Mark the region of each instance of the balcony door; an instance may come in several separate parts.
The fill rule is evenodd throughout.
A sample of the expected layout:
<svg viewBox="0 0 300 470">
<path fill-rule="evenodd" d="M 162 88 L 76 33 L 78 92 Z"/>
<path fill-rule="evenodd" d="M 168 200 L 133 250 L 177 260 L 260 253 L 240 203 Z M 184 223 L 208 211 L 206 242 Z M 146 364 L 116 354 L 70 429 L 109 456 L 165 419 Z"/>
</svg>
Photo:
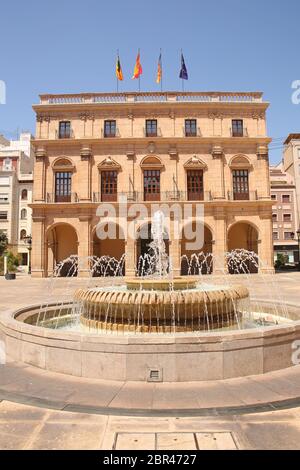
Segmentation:
<svg viewBox="0 0 300 470">
<path fill-rule="evenodd" d="M 248 170 L 233 170 L 232 175 L 233 173 L 233 199 L 236 200 L 249 200 L 249 174 Z"/>
<path fill-rule="evenodd" d="M 203 170 L 188 170 L 187 173 L 187 193 L 188 198 L 186 198 L 190 201 L 203 200 L 204 195 L 203 190 Z"/>
<path fill-rule="evenodd" d="M 71 193 L 72 173 L 70 172 L 56 172 L 55 175 L 55 202 L 71 202 Z"/>
<path fill-rule="evenodd" d="M 104 202 L 116 202 L 117 200 L 117 184 L 118 172 L 114 170 L 109 170 L 111 171 L 102 171 L 101 174 L 101 201 Z"/>
<path fill-rule="evenodd" d="M 144 170 L 144 200 L 147 201 L 159 201 L 160 199 L 160 170 L 154 169 L 156 170 Z"/>
</svg>

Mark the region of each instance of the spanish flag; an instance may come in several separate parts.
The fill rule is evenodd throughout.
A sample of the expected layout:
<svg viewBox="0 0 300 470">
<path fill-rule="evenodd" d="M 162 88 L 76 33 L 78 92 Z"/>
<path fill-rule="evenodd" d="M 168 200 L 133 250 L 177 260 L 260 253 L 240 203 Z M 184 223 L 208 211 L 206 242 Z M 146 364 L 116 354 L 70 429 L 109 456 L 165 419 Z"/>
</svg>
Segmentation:
<svg viewBox="0 0 300 470">
<path fill-rule="evenodd" d="M 116 76 L 119 81 L 122 81 L 123 80 L 123 76 L 120 60 L 119 55 L 117 56 L 116 67 Z"/>
<path fill-rule="evenodd" d="M 159 84 L 161 82 L 162 76 L 162 54 L 160 53 L 158 61 L 157 75 L 156 82 L 157 83 Z"/>
<path fill-rule="evenodd" d="M 140 63 L 140 52 L 138 52 L 134 69 L 134 73 L 133 74 L 132 79 L 136 79 L 139 78 L 142 73 L 142 67 Z"/>
</svg>

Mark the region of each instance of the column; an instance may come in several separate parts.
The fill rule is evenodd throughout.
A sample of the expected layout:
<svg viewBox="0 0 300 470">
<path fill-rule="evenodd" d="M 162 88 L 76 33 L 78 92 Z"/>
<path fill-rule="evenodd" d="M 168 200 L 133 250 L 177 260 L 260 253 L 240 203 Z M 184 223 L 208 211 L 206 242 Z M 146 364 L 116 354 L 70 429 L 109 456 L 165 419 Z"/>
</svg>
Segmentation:
<svg viewBox="0 0 300 470">
<path fill-rule="evenodd" d="M 171 217 L 170 224 L 170 237 L 169 250 L 169 254 L 171 261 L 174 276 L 180 276 L 181 272 L 181 242 L 180 238 L 181 234 L 178 234 L 176 228 L 175 229 L 174 219 L 175 218 Z"/>
<path fill-rule="evenodd" d="M 258 244 L 258 251 L 259 259 L 261 263 L 260 270 L 261 273 L 274 273 L 274 266 L 273 243 L 272 234 L 273 230 L 272 221 L 272 216 L 271 209 L 268 207 L 265 212 L 260 213 L 260 238 Z"/>
<path fill-rule="evenodd" d="M 133 277 L 135 276 L 136 272 L 136 256 L 137 258 L 136 241 L 132 237 L 128 237 L 126 242 L 125 240 L 125 251 L 126 255 L 125 264 L 125 272 L 126 276 Z"/>
<path fill-rule="evenodd" d="M 46 152 L 45 148 L 41 147 L 36 150 L 35 155 L 34 177 L 33 198 L 33 202 L 45 202 L 46 175 L 45 166 L 46 168 Z"/>
<path fill-rule="evenodd" d="M 82 146 L 80 154 L 81 156 L 81 160 L 78 171 L 80 175 L 80 179 L 78 182 L 78 196 L 80 199 L 80 201 L 87 202 L 91 201 L 91 166 L 92 152 L 90 146 Z"/>
<path fill-rule="evenodd" d="M 45 232 L 45 217 L 40 215 L 33 214 L 32 219 L 32 248 L 31 259 L 32 273 L 32 277 L 44 277 L 46 273 L 45 272 L 46 255 Z"/>
<path fill-rule="evenodd" d="M 79 218 L 79 227 L 78 231 L 79 235 L 78 246 L 78 277 L 90 277 L 90 271 L 89 260 L 88 258 L 91 254 L 91 215 L 80 215 Z"/>
<path fill-rule="evenodd" d="M 212 193 L 213 199 L 225 199 L 225 189 L 224 168 L 223 151 L 222 147 L 218 146 L 214 146 L 212 152 L 214 173 L 213 178 L 213 184 L 214 184 Z"/>
<path fill-rule="evenodd" d="M 227 216 L 225 208 L 220 207 L 214 209 L 214 217 L 215 225 L 213 245 L 213 255 L 214 259 L 213 274 L 223 274 L 228 272 L 225 254 L 227 251 Z"/>
</svg>

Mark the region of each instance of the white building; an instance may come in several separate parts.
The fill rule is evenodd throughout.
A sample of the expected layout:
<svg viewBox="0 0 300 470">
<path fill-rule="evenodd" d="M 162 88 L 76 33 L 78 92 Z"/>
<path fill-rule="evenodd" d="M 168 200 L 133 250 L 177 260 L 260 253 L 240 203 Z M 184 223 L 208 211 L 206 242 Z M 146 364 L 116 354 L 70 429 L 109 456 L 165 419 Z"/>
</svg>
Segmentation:
<svg viewBox="0 0 300 470">
<path fill-rule="evenodd" d="M 0 231 L 6 233 L 9 243 L 9 248 L 16 254 L 21 254 L 21 265 L 26 270 L 28 265 L 28 248 L 24 240 L 25 237 L 31 235 L 31 210 L 28 206 L 32 201 L 33 173 L 33 158 L 32 136 L 28 133 L 22 133 L 19 140 L 15 141 L 9 141 L 0 135 Z"/>
<path fill-rule="evenodd" d="M 297 204 L 298 218 L 300 221 L 300 134 L 290 134 L 287 138 L 285 142 L 284 155 L 283 154 L 284 171 L 288 174 L 294 179 L 296 190 Z"/>
</svg>

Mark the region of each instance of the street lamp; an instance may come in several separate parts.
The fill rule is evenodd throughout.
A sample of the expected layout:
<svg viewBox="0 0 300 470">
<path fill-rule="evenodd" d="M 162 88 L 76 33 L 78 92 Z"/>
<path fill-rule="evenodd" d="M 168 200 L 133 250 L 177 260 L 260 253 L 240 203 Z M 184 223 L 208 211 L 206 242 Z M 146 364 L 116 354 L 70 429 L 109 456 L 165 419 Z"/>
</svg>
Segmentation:
<svg viewBox="0 0 300 470">
<path fill-rule="evenodd" d="M 297 233 L 298 243 L 298 269 L 300 272 L 300 226 L 299 228 L 296 233 Z"/>
<path fill-rule="evenodd" d="M 30 235 L 25 237 L 24 238 L 24 242 L 26 243 L 28 250 L 28 258 L 29 256 L 28 263 L 28 274 L 31 274 L 31 260 L 32 242 L 32 236 Z"/>
</svg>

